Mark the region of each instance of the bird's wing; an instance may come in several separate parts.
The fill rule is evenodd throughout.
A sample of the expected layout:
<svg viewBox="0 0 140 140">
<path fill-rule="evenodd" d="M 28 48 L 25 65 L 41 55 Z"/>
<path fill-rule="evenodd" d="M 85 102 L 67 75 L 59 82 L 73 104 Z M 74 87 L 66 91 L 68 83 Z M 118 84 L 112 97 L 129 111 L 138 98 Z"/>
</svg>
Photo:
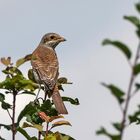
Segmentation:
<svg viewBox="0 0 140 140">
<path fill-rule="evenodd" d="M 55 52 L 52 48 L 48 48 L 43 46 L 40 46 L 33 52 L 32 57 L 31 63 L 33 68 L 33 69 L 38 76 L 39 79 L 37 80 L 42 80 L 40 81 L 44 84 L 51 90 L 53 89 L 56 83 L 58 76 L 58 71 L 59 67 L 57 57 Z"/>
</svg>

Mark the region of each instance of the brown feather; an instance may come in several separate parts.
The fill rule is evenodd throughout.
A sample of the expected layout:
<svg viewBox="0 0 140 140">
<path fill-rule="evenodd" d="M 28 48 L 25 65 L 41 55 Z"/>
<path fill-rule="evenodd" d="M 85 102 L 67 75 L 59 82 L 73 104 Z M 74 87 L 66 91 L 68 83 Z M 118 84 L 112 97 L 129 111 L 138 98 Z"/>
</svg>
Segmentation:
<svg viewBox="0 0 140 140">
<path fill-rule="evenodd" d="M 58 111 L 59 114 L 68 114 L 67 110 L 63 102 L 59 92 L 58 88 L 56 84 L 59 73 L 58 71 L 59 69 L 59 65 L 57 57 L 54 49 L 45 45 L 41 45 L 41 43 L 32 54 L 31 65 L 32 63 L 33 71 L 36 81 L 40 84 L 44 84 L 45 88 L 49 91 L 46 91 L 49 93 L 51 91 L 53 101 L 57 111 Z"/>
</svg>

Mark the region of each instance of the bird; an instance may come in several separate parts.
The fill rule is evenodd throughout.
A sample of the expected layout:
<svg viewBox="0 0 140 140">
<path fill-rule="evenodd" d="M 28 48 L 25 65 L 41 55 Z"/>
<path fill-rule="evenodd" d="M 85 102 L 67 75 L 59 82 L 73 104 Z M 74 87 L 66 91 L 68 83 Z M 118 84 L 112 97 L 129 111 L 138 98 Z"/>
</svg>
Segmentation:
<svg viewBox="0 0 140 140">
<path fill-rule="evenodd" d="M 62 42 L 66 41 L 66 39 L 58 34 L 56 33 L 46 33 L 42 38 L 39 44 L 35 50 L 33 52 L 31 58 L 31 63 L 33 71 L 33 74 L 36 81 L 39 85 L 43 84 L 45 89 L 45 99 L 47 95 L 50 99 L 51 96 L 54 103 L 56 109 L 59 114 L 68 114 L 68 112 L 64 104 L 57 85 L 57 81 L 59 74 L 59 64 L 57 56 L 55 49 L 58 44 Z"/>
</svg>

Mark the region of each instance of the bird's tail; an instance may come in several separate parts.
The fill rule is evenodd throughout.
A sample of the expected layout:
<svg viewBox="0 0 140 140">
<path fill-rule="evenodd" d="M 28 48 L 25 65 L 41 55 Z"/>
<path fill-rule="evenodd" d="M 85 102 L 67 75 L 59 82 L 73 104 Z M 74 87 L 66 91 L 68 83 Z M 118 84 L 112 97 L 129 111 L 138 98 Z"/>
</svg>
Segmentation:
<svg viewBox="0 0 140 140">
<path fill-rule="evenodd" d="M 59 114 L 68 114 L 68 112 L 64 104 L 61 96 L 60 95 L 59 91 L 58 90 L 54 90 L 53 95 L 52 93 L 52 98 L 57 111 L 58 111 Z"/>
</svg>

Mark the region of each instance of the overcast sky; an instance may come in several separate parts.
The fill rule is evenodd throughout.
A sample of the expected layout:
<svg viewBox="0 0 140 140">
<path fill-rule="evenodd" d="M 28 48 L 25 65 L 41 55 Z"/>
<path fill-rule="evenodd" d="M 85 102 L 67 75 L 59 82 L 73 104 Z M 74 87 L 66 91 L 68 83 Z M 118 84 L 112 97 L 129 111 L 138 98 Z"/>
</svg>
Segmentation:
<svg viewBox="0 0 140 140">
<path fill-rule="evenodd" d="M 36 48 L 41 38 L 45 33 L 52 32 L 58 33 L 66 38 L 67 42 L 62 43 L 56 49 L 60 63 L 60 76 L 65 76 L 74 83 L 71 85 L 65 86 L 65 91 L 62 95 L 80 98 L 79 99 L 81 104 L 78 106 L 74 106 L 67 104 L 66 105 L 70 114 L 65 118 L 70 121 L 73 127 L 63 126 L 57 129 L 72 136 L 77 140 L 108 140 L 104 137 L 97 137 L 94 132 L 102 125 L 107 127 L 110 131 L 115 132 L 109 124 L 114 121 L 119 121 L 121 118 L 121 114 L 116 101 L 105 88 L 100 85 L 101 82 L 111 83 L 111 82 L 121 87 L 122 89 L 127 90 L 130 73 L 130 69 L 124 56 L 117 50 L 112 47 L 102 47 L 101 43 L 104 38 L 118 39 L 127 43 L 134 52 L 138 44 L 138 41 L 134 32 L 135 28 L 129 23 L 123 20 L 123 15 L 137 15 L 133 5 L 139 0 L 68 0 L 11 0 L 0 0 L 0 53 L 0 57 L 12 56 L 13 61 L 30 53 Z M 128 140 L 137 139 L 140 137 L 139 129 L 140 126 L 130 126 L 126 131 L 124 139 Z M 24 107 L 24 103 L 28 103 L 30 100 L 28 96 L 23 96 L 17 98 L 17 114 Z M 1 111 L 0 120 L 9 123 L 6 112 Z M 136 108 L 136 103 L 140 102 L 140 98 L 135 98 L 132 102 L 130 112 Z M 2 131 L 3 136 L 8 140 L 11 138 L 10 134 L 4 131 Z M 25 72 L 30 66 L 29 64 L 21 67 Z M 16 138 L 24 140 L 24 138 L 19 133 Z M 31 131 L 30 134 L 34 134 L 37 131 Z M 9 96 L 7 100 L 11 100 L 11 96 Z M 1 80 L 3 76 L 0 72 Z M 0 70 L 4 67 L 0 66 Z"/>
</svg>

